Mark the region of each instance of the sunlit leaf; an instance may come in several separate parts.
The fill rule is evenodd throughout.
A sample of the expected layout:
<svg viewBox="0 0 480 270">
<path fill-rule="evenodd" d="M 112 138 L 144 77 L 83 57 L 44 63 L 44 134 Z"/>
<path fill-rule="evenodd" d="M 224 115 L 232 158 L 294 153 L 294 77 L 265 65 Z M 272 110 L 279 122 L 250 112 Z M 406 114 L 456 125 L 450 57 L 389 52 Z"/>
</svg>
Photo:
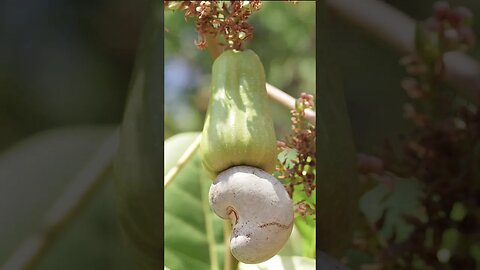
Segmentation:
<svg viewBox="0 0 480 270">
<path fill-rule="evenodd" d="M 303 247 L 303 256 L 313 258 L 315 257 L 316 239 L 316 225 L 315 221 L 311 215 L 307 215 L 304 217 L 299 216 L 295 218 L 295 224 L 303 238 L 304 242 Z"/>
<path fill-rule="evenodd" d="M 288 240 L 284 246 L 277 255 L 282 256 L 303 256 L 303 249 L 304 240 L 302 235 L 300 234 L 298 229 L 296 225 L 294 225 L 292 232 Z"/>
<path fill-rule="evenodd" d="M 199 156 L 197 151 L 194 156 L 185 166 L 165 192 L 164 215 L 165 245 L 165 265 L 173 269 L 223 269 L 224 250 L 223 237 L 223 220 L 217 217 L 210 208 L 208 202 L 208 192 L 211 182 L 205 175 L 200 160 Z M 187 133 L 174 136 L 165 141 L 165 157 L 166 171 L 175 164 L 181 154 L 193 141 L 199 133 Z"/>
</svg>

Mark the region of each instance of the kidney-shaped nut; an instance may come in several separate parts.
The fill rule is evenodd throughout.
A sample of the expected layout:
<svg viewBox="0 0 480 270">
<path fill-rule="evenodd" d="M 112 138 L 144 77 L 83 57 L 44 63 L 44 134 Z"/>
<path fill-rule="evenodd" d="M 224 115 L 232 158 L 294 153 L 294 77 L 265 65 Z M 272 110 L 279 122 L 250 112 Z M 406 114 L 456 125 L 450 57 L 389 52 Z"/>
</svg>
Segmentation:
<svg viewBox="0 0 480 270">
<path fill-rule="evenodd" d="M 248 166 L 236 166 L 222 172 L 218 175 L 210 188 L 209 195 L 209 203 L 214 212 L 223 219 L 231 219 L 233 226 L 232 234 L 230 240 L 230 246 L 233 256 L 243 263 L 251 264 L 265 261 L 277 254 L 287 241 L 292 231 L 294 218 L 292 201 L 282 184 L 276 178 L 259 168 Z"/>
</svg>

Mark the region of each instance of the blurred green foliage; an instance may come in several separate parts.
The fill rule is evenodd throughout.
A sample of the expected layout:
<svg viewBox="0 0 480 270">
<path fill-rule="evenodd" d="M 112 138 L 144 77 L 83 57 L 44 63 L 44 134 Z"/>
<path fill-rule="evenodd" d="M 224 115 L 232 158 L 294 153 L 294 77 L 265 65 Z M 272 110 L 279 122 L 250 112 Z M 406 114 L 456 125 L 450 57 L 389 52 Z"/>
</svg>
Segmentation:
<svg viewBox="0 0 480 270">
<path fill-rule="evenodd" d="M 337 62 L 341 70 L 343 83 L 357 151 L 361 153 L 374 153 L 381 148 L 386 140 L 390 141 L 395 150 L 400 146 L 399 139 L 403 134 L 407 134 L 412 128 L 409 122 L 403 115 L 403 105 L 409 100 L 401 85 L 401 80 L 407 76 L 405 69 L 398 63 L 402 56 L 378 40 L 372 39 L 370 35 L 334 17 L 331 21 L 331 33 L 334 33 L 329 41 L 336 50 Z M 366 240 L 357 244 L 360 248 L 356 250 L 351 250 L 347 256 L 349 261 L 348 265 L 353 269 L 361 269 L 362 265 L 374 268 L 379 266 L 367 265 L 378 259 L 378 255 L 382 249 L 383 239 L 395 237 L 399 239 L 404 238 L 412 230 L 412 226 L 405 221 L 405 216 L 421 216 L 421 209 L 418 205 L 418 201 L 421 196 L 420 187 L 411 181 L 397 178 L 394 185 L 389 190 L 383 181 L 375 182 L 376 187 L 370 190 L 361 200 L 362 216 L 370 221 L 367 228 L 357 228 L 357 238 Z M 423 20 L 432 15 L 432 4 L 436 1 L 410 1 L 386 0 L 389 4 L 417 20 Z M 454 246 L 464 254 L 470 253 L 479 264 L 480 258 L 473 248 L 468 250 L 469 242 L 479 241 L 475 239 L 462 239 L 457 230 L 450 230 L 445 233 L 440 241 L 443 246 Z M 453 6 L 465 6 L 472 11 L 476 20 L 473 29 L 478 38 L 480 31 L 480 25 L 476 19 L 480 11 L 480 2 L 472 0 L 448 1 Z M 442 260 L 448 261 L 448 250 L 444 250 L 433 257 L 431 261 Z M 480 46 L 477 45 L 469 54 L 478 61 L 480 57 Z M 432 244 L 427 242 L 415 244 L 419 249 Z M 458 206 L 454 215 L 462 215 L 461 206 Z M 420 264 L 416 269 L 434 269 Z M 419 256 L 413 254 L 414 262 L 420 262 Z M 370 254 L 363 253 L 361 249 L 369 250 Z M 378 228 L 382 228 L 378 235 L 374 233 Z M 442 269 L 453 269 L 444 264 Z M 373 216 L 381 217 L 376 219 L 372 223 Z M 426 238 L 433 242 L 433 236 Z"/>
<path fill-rule="evenodd" d="M 46 221 L 45 214 L 94 154 L 103 140 L 111 134 L 114 126 L 119 124 L 122 116 L 134 60 L 146 10 L 146 1 L 112 0 L 80 1 L 71 0 L 51 1 L 28 0 L 24 1 L 2 1 L 0 27 L 0 218 L 0 269 L 22 242 L 39 233 Z M 133 261 L 126 250 L 116 218 L 113 202 L 112 176 L 108 175 L 102 187 L 93 194 L 91 199 L 42 259 L 38 269 L 134 269 Z"/>
<path fill-rule="evenodd" d="M 50 1 L 44 0 L 2 1 L 1 6 L 2 13 L 0 26 L 0 150 L 36 132 L 63 125 L 119 123 L 123 112 L 130 77 L 146 10 L 146 1 L 112 0 L 79 1 L 71 0 Z"/>
<path fill-rule="evenodd" d="M 404 118 L 402 105 L 409 99 L 399 83 L 406 75 L 405 69 L 400 65 L 399 60 L 404 55 L 399 55 L 395 50 L 375 39 L 369 34 L 335 17 L 331 24 L 333 34 L 330 41 L 337 52 L 337 63 L 341 70 L 346 99 L 353 130 L 354 139 L 358 152 L 371 152 L 383 143 L 386 138 L 396 142 L 399 134 L 407 132 L 411 127 L 408 121 Z M 431 15 L 432 11 L 433 0 L 417 1 L 387 0 L 386 2 L 416 20 L 423 20 Z M 474 14 L 476 20 L 473 27 L 477 37 L 480 35 L 480 22 L 478 18 L 480 11 L 480 2 L 475 0 L 461 0 L 459 1 L 448 1 L 453 6 L 464 6 L 469 8 Z M 476 47 L 470 54 L 476 59 L 480 59 L 480 45 Z"/>
<path fill-rule="evenodd" d="M 95 127 L 72 127 L 52 130 L 33 136 L 12 147 L 0 155 L 0 239 L 0 268 L 28 240 L 32 241 L 32 237 L 41 235 L 47 223 L 52 222 L 45 215 L 52 213 L 52 207 L 77 178 L 80 172 L 84 172 L 99 147 L 112 133 L 114 129 L 112 126 L 99 126 Z M 133 261 L 126 251 L 116 219 L 113 201 L 112 175 L 108 172 L 102 182 L 104 186 L 92 194 L 90 199 L 71 222 L 67 224 L 67 228 L 56 238 L 51 247 L 39 261 L 38 269 L 131 269 Z M 67 203 L 68 198 L 63 197 L 63 202 Z"/>
</svg>

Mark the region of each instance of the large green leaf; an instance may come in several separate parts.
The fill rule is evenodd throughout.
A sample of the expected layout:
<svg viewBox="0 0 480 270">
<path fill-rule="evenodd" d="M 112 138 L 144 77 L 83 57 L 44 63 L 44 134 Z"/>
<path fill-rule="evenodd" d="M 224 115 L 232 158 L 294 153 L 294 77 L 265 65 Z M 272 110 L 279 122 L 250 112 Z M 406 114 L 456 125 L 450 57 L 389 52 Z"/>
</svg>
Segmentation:
<svg viewBox="0 0 480 270">
<path fill-rule="evenodd" d="M 96 162 L 91 163 L 99 148 L 106 140 L 110 140 L 115 127 L 109 126 L 97 127 L 67 127 L 41 132 L 14 145 L 0 155 L 0 240 L 0 268 L 26 240 L 35 235 L 44 233 L 46 221 L 45 217 L 61 194 L 72 185 L 72 181 L 82 180 L 91 181 L 84 177 L 92 177 L 100 179 L 104 171 Z M 119 256 L 122 251 L 114 247 L 119 243 L 118 232 L 115 227 L 107 232 L 101 232 L 101 227 L 112 221 L 112 217 L 104 214 L 101 221 L 89 210 L 85 210 L 80 217 L 72 216 L 76 222 L 66 224 L 75 226 L 79 222 L 87 223 L 90 237 L 82 237 L 82 243 L 78 242 L 78 230 L 66 229 L 66 235 L 76 239 L 77 241 L 64 242 L 64 238 L 57 239 L 58 241 L 40 262 L 40 269 L 72 269 L 101 268 L 106 265 L 115 265 L 116 261 L 127 267 L 115 269 L 127 269 L 129 264 L 127 256 Z M 63 268 L 51 268 L 61 256 Z M 113 147 L 107 150 L 107 155 L 113 156 L 116 144 L 108 144 Z M 91 252 L 93 246 L 99 247 L 96 252 Z M 95 235 L 104 237 L 95 239 Z M 103 205 L 108 207 L 108 202 Z"/>
<path fill-rule="evenodd" d="M 162 24 L 163 9 L 160 1 L 150 1 L 149 15 L 147 18 L 141 44 L 139 48 L 134 71 L 128 100 L 120 133 L 120 145 L 114 166 L 116 178 L 117 206 L 119 219 L 126 236 L 132 245 L 140 267 L 144 269 L 160 269 L 163 263 L 161 257 L 163 250 L 163 219 L 162 215 L 163 203 L 163 190 L 162 181 L 163 172 L 161 164 L 163 157 L 163 134 L 162 130 L 163 108 L 163 91 L 157 80 L 161 73 L 163 50 L 158 49 L 164 44 L 160 34 L 165 30 Z"/>
<path fill-rule="evenodd" d="M 217 217 L 210 208 L 208 202 L 208 192 L 211 182 L 204 173 L 197 151 L 192 158 L 185 166 L 165 191 L 164 205 L 165 255 L 165 265 L 171 269 L 223 269 L 224 252 L 223 233 L 223 220 Z M 174 166 L 181 155 L 200 133 L 183 133 L 172 137 L 165 141 L 165 173 Z"/>
<path fill-rule="evenodd" d="M 84 208 L 75 219 L 66 229 L 52 247 L 51 251 L 47 253 L 39 265 L 38 270 L 66 269 L 71 270 L 100 269 L 130 270 L 135 268 L 134 261 L 132 257 L 123 246 L 124 240 L 122 237 L 115 213 L 113 181 L 111 170 L 106 176 L 105 182 L 85 205 Z"/>
<path fill-rule="evenodd" d="M 317 232 L 319 236 L 317 245 L 319 249 L 336 256 L 341 256 L 347 248 L 351 245 L 355 219 L 358 213 L 359 184 L 356 175 L 356 155 L 351 133 L 350 122 L 346 106 L 341 79 L 334 57 L 334 51 L 329 44 L 329 21 L 326 14 L 324 1 L 321 1 L 320 26 L 319 42 L 320 50 L 319 60 L 320 74 L 320 88 L 318 97 L 319 103 L 317 113 L 319 121 L 318 128 L 319 136 L 318 165 L 319 163 L 317 194 L 318 199 L 317 212 Z"/>
<path fill-rule="evenodd" d="M 166 175 L 170 169 L 176 165 L 178 160 L 184 153 L 193 141 L 200 133 L 198 132 L 186 132 L 179 134 L 175 135 L 175 137 L 171 137 L 165 141 L 164 146 L 164 175 Z"/>
</svg>

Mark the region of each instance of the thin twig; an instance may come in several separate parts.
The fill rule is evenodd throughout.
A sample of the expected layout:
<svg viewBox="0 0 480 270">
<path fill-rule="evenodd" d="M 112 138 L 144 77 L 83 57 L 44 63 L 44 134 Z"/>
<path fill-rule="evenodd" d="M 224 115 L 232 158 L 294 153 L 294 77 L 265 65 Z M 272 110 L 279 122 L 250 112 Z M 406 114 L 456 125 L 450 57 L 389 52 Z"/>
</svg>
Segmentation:
<svg viewBox="0 0 480 270">
<path fill-rule="evenodd" d="M 198 148 L 200 144 L 201 138 L 201 134 L 199 134 L 189 147 L 188 147 L 179 159 L 174 167 L 171 168 L 165 176 L 164 179 L 164 188 L 166 189 L 168 186 L 178 174 L 181 170 L 186 164 L 193 156 L 193 155 Z"/>
<path fill-rule="evenodd" d="M 356 27 L 359 27 L 369 34 L 383 41 L 402 54 L 410 54 L 414 52 L 415 20 L 382 1 L 374 0 L 326 0 L 328 7 L 337 15 Z M 461 90 L 465 89 L 475 100 L 480 101 L 480 64 L 475 60 L 461 52 L 449 52 L 444 55 L 445 71 L 445 79 L 450 82 L 457 88 Z"/>
<path fill-rule="evenodd" d="M 284 106 L 291 109 L 295 109 L 295 98 L 268 83 L 266 85 L 267 92 L 270 98 L 275 101 Z M 305 118 L 313 124 L 315 124 L 316 118 L 316 112 L 310 109 L 306 109 L 305 112 Z"/>
<path fill-rule="evenodd" d="M 42 230 L 28 239 L 24 241 L 3 266 L 1 270 L 23 270 L 34 269 L 58 237 L 70 223 L 78 214 L 85 204 L 89 201 L 91 197 L 102 185 L 106 180 L 105 174 L 111 168 L 111 164 L 118 147 L 118 131 L 117 131 L 104 142 L 96 153 L 89 161 L 83 169 L 78 173 L 69 186 L 57 200 L 51 209 L 47 212 Z"/>
</svg>

